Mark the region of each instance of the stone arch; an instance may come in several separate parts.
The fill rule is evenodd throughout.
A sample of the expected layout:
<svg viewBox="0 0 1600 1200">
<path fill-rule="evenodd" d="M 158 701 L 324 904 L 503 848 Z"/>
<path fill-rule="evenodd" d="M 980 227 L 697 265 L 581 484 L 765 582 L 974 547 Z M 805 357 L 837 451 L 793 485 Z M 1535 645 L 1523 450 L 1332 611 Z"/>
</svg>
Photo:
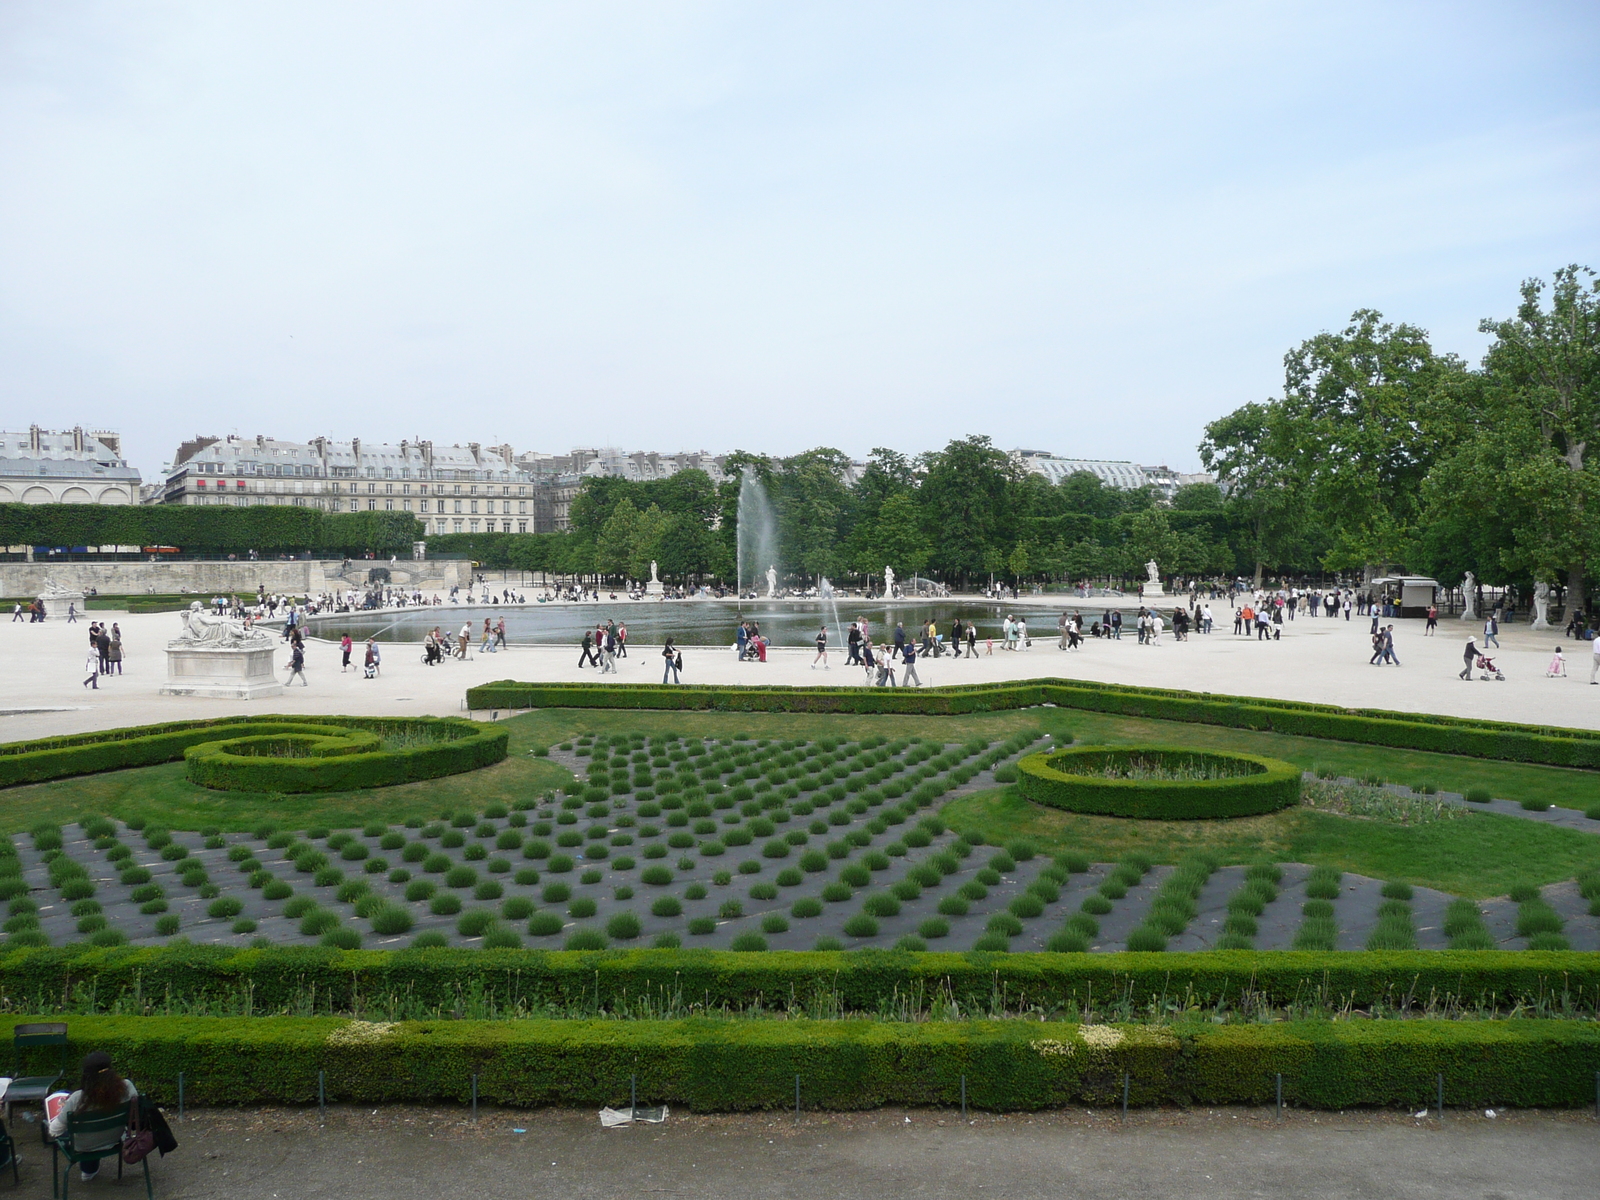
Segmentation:
<svg viewBox="0 0 1600 1200">
<path fill-rule="evenodd" d="M 16 502 L 16 497 L 13 491 L 7 486 L 0 484 L 0 503 L 11 503 Z"/>
<path fill-rule="evenodd" d="M 35 485 L 26 489 L 23 494 L 21 502 L 31 504 L 45 504 L 54 502 L 54 497 L 47 488 Z"/>
<path fill-rule="evenodd" d="M 93 502 L 91 495 L 88 490 L 80 486 L 71 486 L 64 490 L 58 502 L 65 504 L 88 504 Z"/>
<path fill-rule="evenodd" d="M 96 502 L 100 504 L 111 505 L 125 504 L 129 503 L 126 490 L 120 487 L 114 486 L 103 488 Z"/>
</svg>

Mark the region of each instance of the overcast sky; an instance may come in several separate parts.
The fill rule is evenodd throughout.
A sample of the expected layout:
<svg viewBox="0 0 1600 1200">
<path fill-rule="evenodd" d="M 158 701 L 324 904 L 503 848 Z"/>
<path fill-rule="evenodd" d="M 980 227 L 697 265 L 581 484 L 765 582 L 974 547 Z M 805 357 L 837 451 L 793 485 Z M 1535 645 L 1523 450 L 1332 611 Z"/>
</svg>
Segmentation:
<svg viewBox="0 0 1600 1200">
<path fill-rule="evenodd" d="M 1479 358 L 1478 319 L 1512 311 L 1519 281 L 1574 261 L 1600 266 L 1600 4 L 1578 3 L 847 3 L 164 3 L 6 0 L 0 7 L 0 426 L 113 426 L 147 479 L 194 433 L 511 443 L 552 453 L 594 443 L 636 449 L 920 451 L 975 432 L 1012 446 L 1194 469 L 1204 423 L 1279 388 L 1284 351 L 1365 306 L 1429 328 L 1438 347 Z"/>
</svg>

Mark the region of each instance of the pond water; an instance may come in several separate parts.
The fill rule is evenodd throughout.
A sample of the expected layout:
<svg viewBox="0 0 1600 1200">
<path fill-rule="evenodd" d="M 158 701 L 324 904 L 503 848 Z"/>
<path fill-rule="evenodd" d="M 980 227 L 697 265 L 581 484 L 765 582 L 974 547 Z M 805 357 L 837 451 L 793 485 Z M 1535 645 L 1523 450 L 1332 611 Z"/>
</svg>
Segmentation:
<svg viewBox="0 0 1600 1200">
<path fill-rule="evenodd" d="M 874 642 L 891 635 L 897 620 L 910 630 L 933 618 L 940 632 L 947 635 L 954 618 L 977 622 L 980 637 L 998 636 L 1006 613 L 1025 616 L 1034 638 L 1054 637 L 1057 610 L 987 602 L 911 601 L 886 602 L 845 599 L 837 603 L 842 628 L 837 628 L 827 601 L 718 601 L 632 602 L 509 606 L 457 605 L 366 613 L 330 614 L 308 620 L 311 635 L 334 640 L 346 633 L 358 641 L 371 637 L 390 642 L 418 642 L 435 626 L 453 636 L 465 622 L 472 625 L 474 642 L 480 637 L 484 618 L 504 619 L 509 643 L 576 645 L 585 631 L 612 618 L 627 625 L 630 641 L 659 645 L 669 634 L 681 645 L 732 645 L 740 619 L 756 620 L 763 634 L 779 647 L 812 645 L 820 624 L 829 624 L 830 647 L 842 646 L 850 622 L 865 616 Z M 1102 615 L 1103 609 L 1082 605 L 1085 628 Z"/>
</svg>

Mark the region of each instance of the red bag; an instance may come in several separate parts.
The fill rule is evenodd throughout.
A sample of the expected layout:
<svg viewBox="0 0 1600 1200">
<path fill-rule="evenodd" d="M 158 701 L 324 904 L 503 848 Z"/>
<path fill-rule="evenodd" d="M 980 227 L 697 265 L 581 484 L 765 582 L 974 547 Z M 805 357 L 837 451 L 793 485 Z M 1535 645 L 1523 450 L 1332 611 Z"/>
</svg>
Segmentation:
<svg viewBox="0 0 1600 1200">
<path fill-rule="evenodd" d="M 130 1108 L 128 1130 L 123 1139 L 121 1147 L 121 1156 L 124 1163 L 130 1165 L 138 1164 L 155 1149 L 155 1136 L 152 1130 L 140 1123 L 140 1103 L 136 1100 Z"/>
</svg>

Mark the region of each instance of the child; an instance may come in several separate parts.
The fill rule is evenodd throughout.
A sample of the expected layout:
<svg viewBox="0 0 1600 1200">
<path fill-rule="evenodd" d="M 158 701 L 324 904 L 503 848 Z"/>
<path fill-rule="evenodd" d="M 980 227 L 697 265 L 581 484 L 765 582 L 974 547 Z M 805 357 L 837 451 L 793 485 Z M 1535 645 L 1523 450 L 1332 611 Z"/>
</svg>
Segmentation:
<svg viewBox="0 0 1600 1200">
<path fill-rule="evenodd" d="M 993 638 L 991 636 L 986 639 L 986 656 L 992 656 L 993 650 Z"/>
<path fill-rule="evenodd" d="M 1547 669 L 1546 675 L 1550 678 L 1559 677 L 1566 677 L 1565 659 L 1561 648 L 1558 644 L 1555 648 L 1553 657 Z"/>
</svg>

